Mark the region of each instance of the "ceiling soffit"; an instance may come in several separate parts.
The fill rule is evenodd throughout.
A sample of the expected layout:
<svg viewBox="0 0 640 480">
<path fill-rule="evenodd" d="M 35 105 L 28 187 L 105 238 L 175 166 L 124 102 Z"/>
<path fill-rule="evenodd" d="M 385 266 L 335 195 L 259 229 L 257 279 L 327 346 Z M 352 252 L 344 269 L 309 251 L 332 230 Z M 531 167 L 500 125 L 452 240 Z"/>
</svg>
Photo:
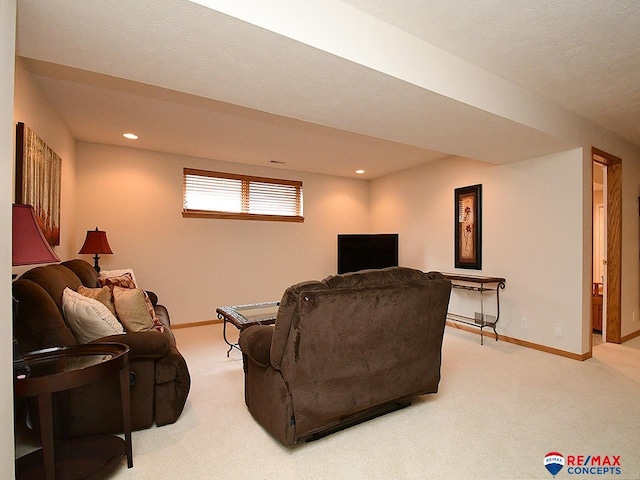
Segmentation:
<svg viewBox="0 0 640 480">
<path fill-rule="evenodd" d="M 136 2 L 113 2 L 113 9 L 98 9 L 95 1 L 79 2 L 73 6 L 74 15 L 62 14 L 59 0 L 44 3 L 20 2 L 17 53 L 23 56 L 72 67 L 77 72 L 84 70 L 131 81 L 142 90 L 141 85 L 149 85 L 191 96 L 176 103 L 190 103 L 195 98 L 218 101 L 413 147 L 500 163 L 529 158 L 573 147 L 569 142 L 524 125 L 432 92 L 423 88 L 189 2 L 162 4 L 148 0 Z M 47 80 L 47 74 L 40 71 L 42 83 L 61 85 L 59 79 Z"/>
</svg>

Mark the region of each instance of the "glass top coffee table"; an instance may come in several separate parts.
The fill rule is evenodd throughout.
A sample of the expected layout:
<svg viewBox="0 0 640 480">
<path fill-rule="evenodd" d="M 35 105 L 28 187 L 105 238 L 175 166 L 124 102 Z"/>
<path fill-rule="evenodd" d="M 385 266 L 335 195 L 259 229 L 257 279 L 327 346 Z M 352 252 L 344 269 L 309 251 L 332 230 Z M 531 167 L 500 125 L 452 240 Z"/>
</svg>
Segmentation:
<svg viewBox="0 0 640 480">
<path fill-rule="evenodd" d="M 231 306 L 225 306 L 217 308 L 216 311 L 218 318 L 223 320 L 223 339 L 228 346 L 227 357 L 233 348 L 241 350 L 237 343 L 232 343 L 227 339 L 226 332 L 227 323 L 231 323 L 240 331 L 254 325 L 271 325 L 275 323 L 278 309 L 280 304 L 280 301 L 267 302 L 241 305 Z"/>
</svg>

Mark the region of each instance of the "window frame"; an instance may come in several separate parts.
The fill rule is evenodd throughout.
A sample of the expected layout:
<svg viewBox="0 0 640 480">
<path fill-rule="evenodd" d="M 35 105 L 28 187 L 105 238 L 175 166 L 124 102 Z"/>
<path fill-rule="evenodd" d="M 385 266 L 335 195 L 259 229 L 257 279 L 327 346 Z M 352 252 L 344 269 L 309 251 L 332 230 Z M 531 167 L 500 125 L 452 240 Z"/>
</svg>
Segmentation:
<svg viewBox="0 0 640 480">
<path fill-rule="evenodd" d="M 182 215 L 186 218 L 207 218 L 249 220 L 276 221 L 304 223 L 303 208 L 303 185 L 302 181 L 282 179 L 204 170 L 184 167 L 183 170 L 183 206 Z M 239 212 L 231 212 L 212 210 L 191 209 L 185 208 L 185 203 L 187 187 L 187 182 L 186 180 L 188 175 L 223 179 L 238 180 L 242 181 L 242 200 L 241 202 L 243 211 Z M 279 185 L 292 186 L 296 188 L 296 209 L 297 215 L 259 214 L 249 212 L 244 209 L 249 209 L 249 201 L 250 191 L 249 186 L 251 182 L 255 183 Z"/>
</svg>

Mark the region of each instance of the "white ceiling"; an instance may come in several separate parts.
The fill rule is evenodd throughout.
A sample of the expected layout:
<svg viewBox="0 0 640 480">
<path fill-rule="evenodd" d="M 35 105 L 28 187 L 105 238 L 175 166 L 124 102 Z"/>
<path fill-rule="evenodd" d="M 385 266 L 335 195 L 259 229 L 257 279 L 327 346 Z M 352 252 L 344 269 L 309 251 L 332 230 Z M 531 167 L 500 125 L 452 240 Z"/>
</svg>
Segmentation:
<svg viewBox="0 0 640 480">
<path fill-rule="evenodd" d="M 185 0 L 111 0 L 107 9 L 101 0 L 49 0 L 45 2 L 18 2 L 17 55 L 22 56 L 43 91 L 79 140 L 267 166 L 284 161 L 282 168 L 354 177 L 355 168 L 365 168 L 369 179 L 455 154 L 498 163 L 536 156 L 571 147 L 567 141 L 462 103 L 219 12 Z M 640 10 L 636 1 L 539 0 L 532 2 L 485 0 L 348 0 L 344 2 L 576 113 L 640 145 Z M 135 131 L 141 137 L 134 145 L 120 137 L 124 131 Z"/>
<path fill-rule="evenodd" d="M 640 4 L 637 0 L 473 0 L 342 0 L 353 6 L 497 75 L 617 133 L 636 144 L 640 144 Z"/>
</svg>

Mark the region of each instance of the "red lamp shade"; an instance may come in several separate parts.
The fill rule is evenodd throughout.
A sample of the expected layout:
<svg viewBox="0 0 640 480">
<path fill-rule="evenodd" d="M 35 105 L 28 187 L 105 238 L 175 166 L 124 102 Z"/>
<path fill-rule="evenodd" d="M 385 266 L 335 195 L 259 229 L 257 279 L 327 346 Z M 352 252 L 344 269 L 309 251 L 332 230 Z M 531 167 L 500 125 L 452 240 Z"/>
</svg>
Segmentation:
<svg viewBox="0 0 640 480">
<path fill-rule="evenodd" d="M 96 227 L 94 231 L 88 230 L 85 241 L 81 249 L 78 253 L 81 254 L 94 254 L 94 267 L 97 272 L 100 273 L 99 260 L 99 254 L 111 254 L 113 253 L 108 243 L 106 233 L 105 231 L 101 231 Z"/>
<path fill-rule="evenodd" d="M 99 231 L 97 227 L 95 228 L 97 229 L 88 231 L 83 245 L 81 249 L 78 253 L 81 254 L 111 254 L 113 253 L 109 245 L 105 231 Z"/>
<path fill-rule="evenodd" d="M 50 263 L 59 262 L 60 260 L 54 252 L 44 236 L 41 229 L 38 224 L 32 205 L 13 204 L 12 209 L 12 266 Z"/>
</svg>

